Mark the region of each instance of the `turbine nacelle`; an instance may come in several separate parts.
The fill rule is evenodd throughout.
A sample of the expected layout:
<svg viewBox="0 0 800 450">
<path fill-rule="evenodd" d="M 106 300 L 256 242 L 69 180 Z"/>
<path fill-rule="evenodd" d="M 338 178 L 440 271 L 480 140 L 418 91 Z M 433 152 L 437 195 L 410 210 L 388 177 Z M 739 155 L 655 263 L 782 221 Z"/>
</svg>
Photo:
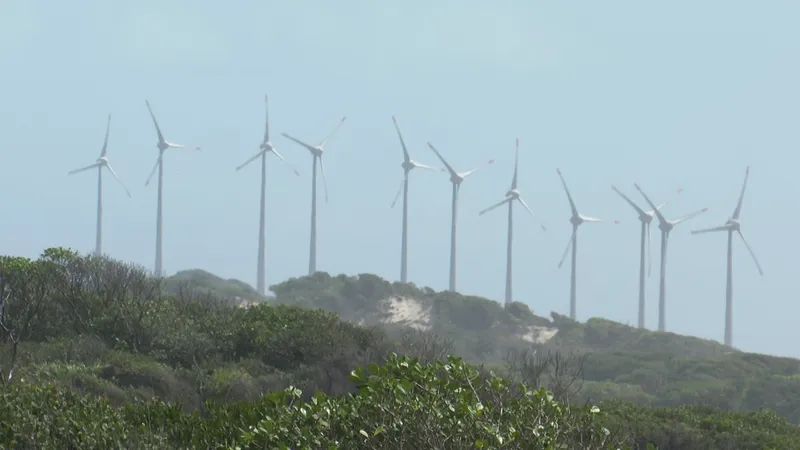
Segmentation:
<svg viewBox="0 0 800 450">
<path fill-rule="evenodd" d="M 451 174 L 450 179 L 451 183 L 455 185 L 460 185 L 463 181 L 465 177 L 460 174 L 456 173 L 455 174 Z"/>
<path fill-rule="evenodd" d="M 99 157 L 96 161 L 98 164 L 106 166 L 108 165 L 108 158 L 105 156 L 101 156 L 103 157 Z"/>
<path fill-rule="evenodd" d="M 731 218 L 726 221 L 725 226 L 731 231 L 739 231 L 741 227 L 740 220 Z"/>
<path fill-rule="evenodd" d="M 267 151 L 272 151 L 275 149 L 274 148 L 270 141 L 265 141 L 258 147 L 262 150 Z"/>
<path fill-rule="evenodd" d="M 520 191 L 519 193 L 518 189 L 510 189 L 510 190 L 506 192 L 505 196 L 507 197 L 511 197 L 514 199 L 518 199 L 520 196 Z"/>
</svg>

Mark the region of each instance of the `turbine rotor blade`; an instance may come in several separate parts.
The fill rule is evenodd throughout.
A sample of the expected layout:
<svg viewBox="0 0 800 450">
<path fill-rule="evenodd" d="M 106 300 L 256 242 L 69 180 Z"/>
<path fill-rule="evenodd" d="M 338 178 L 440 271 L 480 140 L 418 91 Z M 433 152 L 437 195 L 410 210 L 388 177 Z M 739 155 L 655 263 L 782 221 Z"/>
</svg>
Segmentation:
<svg viewBox="0 0 800 450">
<path fill-rule="evenodd" d="M 479 215 L 482 215 L 505 204 L 510 202 L 514 199 L 511 197 L 507 197 L 507 198 L 483 210 L 479 212 Z"/>
<path fill-rule="evenodd" d="M 325 202 L 328 203 L 328 190 L 327 186 L 325 173 L 323 160 L 321 156 L 319 156 L 319 160 L 324 190 L 325 198 Z"/>
<path fill-rule="evenodd" d="M 147 179 L 145 186 L 148 186 L 152 178 L 155 173 L 157 168 L 158 168 L 162 161 L 163 154 L 158 157 L 156 162 L 152 169 L 150 174 Z"/>
<path fill-rule="evenodd" d="M 482 165 L 465 172 L 459 174 L 457 174 L 463 178 L 465 178 L 470 175 L 474 173 L 480 169 L 490 165 L 494 163 L 494 162 L 493 158 Z"/>
<path fill-rule="evenodd" d="M 415 168 L 418 168 L 430 170 L 437 170 L 436 168 L 426 165 L 418 163 L 412 161 L 412 164 L 413 162 Z"/>
<path fill-rule="evenodd" d="M 100 163 L 93 163 L 93 164 L 77 169 L 68 172 L 68 175 L 70 175 L 84 171 L 97 167 L 101 165 Z"/>
<path fill-rule="evenodd" d="M 269 114 L 268 101 L 268 97 L 266 94 L 264 98 L 265 102 L 265 133 L 264 142 L 268 142 L 270 141 L 269 132 Z"/>
<path fill-rule="evenodd" d="M 248 159 L 243 163 L 237 167 L 236 168 L 235 170 L 238 171 L 256 159 L 264 154 L 265 150 L 262 150 L 257 153 Z"/>
<path fill-rule="evenodd" d="M 130 199 L 131 195 L 130 192 L 126 186 L 121 180 L 113 169 L 109 164 L 104 165 L 123 188 L 127 194 Z"/>
<path fill-rule="evenodd" d="M 571 210 L 573 216 L 579 216 L 578 211 L 569 191 L 566 183 L 560 169 L 557 169 L 557 172 L 561 180 L 564 189 L 568 198 Z"/>
<path fill-rule="evenodd" d="M 107 147 L 110 129 L 110 126 L 111 114 L 108 115 L 107 123 L 107 127 L 105 135 L 104 143 L 101 152 L 100 157 L 106 156 L 107 152 Z"/>
<path fill-rule="evenodd" d="M 457 172 L 450 166 L 438 151 L 432 144 L 431 142 L 426 142 L 429 147 L 437 156 L 446 168 L 446 169 L 451 175 L 452 176 L 458 176 Z"/>
<path fill-rule="evenodd" d="M 709 228 L 703 229 L 693 230 L 689 233 L 694 234 L 698 234 L 710 232 L 727 231 L 730 229 L 727 225 L 722 225 L 724 226 L 720 226 Z"/>
<path fill-rule="evenodd" d="M 672 220 L 671 222 L 673 226 L 685 221 L 693 218 L 698 216 L 703 213 L 708 211 L 708 208 L 703 208 L 703 209 L 690 213 L 677 219 Z"/>
<path fill-rule="evenodd" d="M 390 208 L 394 208 L 394 207 L 396 203 L 399 198 L 402 191 L 405 180 L 401 180 L 400 185 L 394 198 L 391 204 Z"/>
<path fill-rule="evenodd" d="M 150 105 L 148 100 L 146 100 L 146 104 L 156 129 L 159 141 L 160 142 L 165 142 L 165 140 L 159 126 L 153 113 Z"/>
<path fill-rule="evenodd" d="M 757 267 L 760 275 L 763 276 L 763 271 L 759 263 L 755 254 L 747 241 L 741 231 L 742 230 L 737 230 L 738 233 L 745 245 Z"/>
<path fill-rule="evenodd" d="M 573 226 L 573 231 L 571 235 L 568 243 L 562 255 L 562 257 L 558 265 L 559 270 L 561 268 L 572 245 L 577 231 L 577 227 Z"/>
<path fill-rule="evenodd" d="M 641 215 L 645 215 L 646 214 L 644 210 L 643 210 L 637 205 L 629 198 L 616 187 L 617 186 L 611 185 L 612 189 L 619 195 L 631 206 Z"/>
<path fill-rule="evenodd" d="M 293 141 L 298 144 L 308 149 L 312 154 L 312 156 L 317 149 L 315 147 L 287 134 L 288 133 L 282 133 L 282 136 Z"/>
<path fill-rule="evenodd" d="M 736 208 L 733 214 L 732 219 L 738 219 L 740 215 L 742 206 L 743 199 L 745 192 L 749 175 L 749 166 L 747 166 L 744 180 L 741 191 Z"/>
<path fill-rule="evenodd" d="M 514 168 L 511 188 L 512 190 L 517 188 L 518 178 L 518 167 L 519 145 L 519 140 L 520 139 L 516 138 L 515 145 L 515 151 Z"/>
<path fill-rule="evenodd" d="M 396 120 L 395 116 L 392 116 L 392 118 L 398 137 L 400 141 L 404 157 L 404 162 L 408 162 L 410 161 L 410 157 L 405 143 Z"/>
<path fill-rule="evenodd" d="M 346 121 L 347 117 L 343 116 L 339 123 L 336 126 L 329 134 L 326 138 L 321 141 L 319 145 L 320 148 L 324 148 L 324 147 L 329 139 L 330 140 L 343 124 Z"/>
<path fill-rule="evenodd" d="M 294 172 L 296 176 L 300 176 L 300 174 L 298 170 L 290 163 L 284 159 L 282 155 L 278 153 L 276 149 L 272 148 L 270 151 L 281 161 L 286 165 Z"/>
<path fill-rule="evenodd" d="M 660 210 L 669 203 L 670 200 L 668 200 L 664 202 L 657 206 L 656 210 Z M 683 188 L 678 188 L 676 191 L 676 195 L 679 195 L 683 190 Z"/>
<path fill-rule="evenodd" d="M 649 198 L 643 191 L 637 183 L 635 187 L 640 193 L 653 210 L 654 213 L 657 217 L 660 223 L 664 224 L 668 223 L 667 219 L 664 217 L 658 209 Z"/>
<path fill-rule="evenodd" d="M 535 218 L 535 215 L 524 200 L 523 200 L 521 196 L 516 198 L 524 208 L 529 212 L 531 216 Z M 545 226 L 543 223 L 539 223 L 542 230 L 546 232 L 547 231 Z"/>
</svg>

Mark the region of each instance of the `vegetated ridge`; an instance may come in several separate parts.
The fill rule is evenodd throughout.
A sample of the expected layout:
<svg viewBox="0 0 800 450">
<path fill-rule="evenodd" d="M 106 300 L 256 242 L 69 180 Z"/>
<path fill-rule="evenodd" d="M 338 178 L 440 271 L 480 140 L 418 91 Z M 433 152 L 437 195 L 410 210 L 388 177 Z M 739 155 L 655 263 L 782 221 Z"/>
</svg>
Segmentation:
<svg viewBox="0 0 800 450">
<path fill-rule="evenodd" d="M 331 277 L 322 273 L 273 285 L 274 300 L 253 297 L 241 308 L 241 282 L 217 279 L 195 272 L 206 285 L 201 289 L 187 281 L 153 279 L 143 268 L 108 259 L 81 255 L 62 249 L 48 249 L 38 260 L 0 256 L 0 445 L 9 448 L 281 448 L 433 448 L 544 448 L 552 444 L 575 448 L 645 448 L 649 442 L 663 449 L 756 448 L 800 448 L 800 428 L 785 420 L 797 421 L 797 360 L 731 352 L 713 341 L 636 330 L 595 318 L 582 325 L 555 314 L 550 320 L 535 316 L 522 304 L 504 308 L 485 299 L 421 290 L 410 285 L 392 284 L 371 275 Z M 342 321 L 334 313 L 288 305 L 335 308 L 355 323 Z M 637 405 L 625 399 L 648 405 L 705 405 L 663 409 Z M 709 406 L 745 411 L 752 413 L 722 412 Z M 447 355 L 464 354 L 466 362 Z"/>
</svg>

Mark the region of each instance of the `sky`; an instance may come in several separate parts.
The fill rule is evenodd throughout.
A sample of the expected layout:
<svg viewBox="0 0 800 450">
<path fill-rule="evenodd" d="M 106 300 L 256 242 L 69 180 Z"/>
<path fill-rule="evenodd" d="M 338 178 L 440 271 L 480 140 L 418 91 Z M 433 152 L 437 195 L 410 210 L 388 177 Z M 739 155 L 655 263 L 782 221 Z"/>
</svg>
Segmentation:
<svg viewBox="0 0 800 450">
<path fill-rule="evenodd" d="M 0 253 L 36 257 L 47 247 L 62 246 L 89 253 L 95 240 L 96 176 L 92 171 L 68 176 L 67 171 L 90 164 L 100 155 L 108 113 L 112 115 L 108 154 L 110 163 L 132 192 L 131 199 L 109 176 L 104 177 L 104 249 L 110 256 L 153 268 L 155 248 L 156 185 L 144 183 L 157 157 L 156 136 L 144 102 L 149 100 L 167 140 L 201 148 L 168 150 L 164 164 L 164 267 L 168 274 L 195 267 L 255 285 L 260 172 L 257 163 L 238 172 L 233 169 L 257 151 L 264 132 L 264 94 L 269 94 L 272 141 L 300 176 L 270 157 L 267 172 L 267 278 L 269 285 L 307 274 L 312 156 L 279 132 L 317 143 L 346 115 L 348 120 L 326 148 L 324 158 L 330 198 L 318 208 L 318 269 L 334 274 L 373 273 L 390 280 L 399 280 L 401 207 L 389 208 L 402 177 L 402 152 L 390 118 L 395 114 L 413 159 L 441 167 L 425 143 L 429 140 L 460 172 L 496 160 L 464 181 L 459 195 L 458 291 L 503 301 L 505 269 L 506 213 L 500 209 L 479 217 L 478 211 L 502 199 L 511 181 L 515 138 L 520 140 L 519 189 L 537 218 L 515 209 L 514 297 L 540 315 L 569 311 L 569 266 L 556 267 L 571 232 L 569 206 L 555 169 L 562 170 L 580 213 L 621 222 L 581 225 L 578 236 L 578 320 L 599 316 L 635 326 L 637 317 L 639 228 L 636 212 L 610 189 L 613 183 L 642 205 L 635 182 L 656 202 L 671 200 L 662 212 L 671 219 L 707 206 L 708 213 L 677 226 L 671 234 L 667 272 L 667 330 L 722 341 L 724 325 L 726 234 L 689 235 L 692 229 L 720 225 L 732 214 L 747 165 L 752 169 L 741 216 L 742 229 L 765 270 L 762 278 L 739 238 L 734 241 L 734 345 L 743 350 L 800 357 L 795 283 L 798 272 L 800 210 L 789 207 L 800 193 L 797 177 L 800 114 L 799 3 L 788 1 L 567 2 L 449 0 L 392 2 L 246 1 L 229 4 L 207 0 L 140 1 L 136 2 L 5 0 L 0 3 L 0 187 Z M 447 174 L 420 170 L 411 172 L 409 226 L 409 280 L 440 291 L 447 288 L 451 191 Z M 657 327 L 659 233 L 653 225 L 653 273 L 647 285 L 647 327 Z"/>
</svg>

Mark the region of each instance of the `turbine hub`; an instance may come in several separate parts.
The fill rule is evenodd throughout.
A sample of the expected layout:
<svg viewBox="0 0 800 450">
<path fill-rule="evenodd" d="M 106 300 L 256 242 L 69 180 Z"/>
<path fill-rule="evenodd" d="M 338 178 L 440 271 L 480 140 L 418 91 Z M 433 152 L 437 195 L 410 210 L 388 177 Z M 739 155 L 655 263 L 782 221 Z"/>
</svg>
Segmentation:
<svg viewBox="0 0 800 450">
<path fill-rule="evenodd" d="M 260 149 L 263 150 L 272 151 L 273 149 L 271 142 L 267 141 L 260 145 Z"/>
<path fill-rule="evenodd" d="M 456 185 L 460 185 L 464 178 L 461 176 L 457 174 L 453 175 L 451 175 L 450 179 L 452 183 Z"/>
<path fill-rule="evenodd" d="M 674 224 L 667 222 L 665 223 L 659 223 L 659 229 L 664 232 L 667 233 L 671 231 L 674 227 Z"/>
<path fill-rule="evenodd" d="M 409 171 L 416 167 L 414 163 L 411 161 L 404 161 L 401 165 L 401 166 L 405 171 Z"/>
<path fill-rule="evenodd" d="M 507 198 L 508 197 L 512 197 L 515 199 L 519 198 L 520 196 L 520 194 L 518 190 L 516 189 L 511 189 L 505 194 Z"/>
<path fill-rule="evenodd" d="M 165 142 L 158 142 L 157 144 L 157 148 L 162 152 L 167 150 L 169 147 L 169 145 Z"/>
<path fill-rule="evenodd" d="M 570 218 L 570 221 L 574 226 L 578 226 L 584 222 L 584 219 L 579 216 L 575 215 Z"/>
<path fill-rule="evenodd" d="M 738 231 L 740 228 L 740 223 L 738 219 L 730 219 L 726 222 L 726 226 L 732 231 Z"/>
<path fill-rule="evenodd" d="M 108 160 L 106 156 L 101 156 L 103 157 L 99 157 L 97 160 L 98 163 L 105 165 L 108 163 Z"/>
</svg>

